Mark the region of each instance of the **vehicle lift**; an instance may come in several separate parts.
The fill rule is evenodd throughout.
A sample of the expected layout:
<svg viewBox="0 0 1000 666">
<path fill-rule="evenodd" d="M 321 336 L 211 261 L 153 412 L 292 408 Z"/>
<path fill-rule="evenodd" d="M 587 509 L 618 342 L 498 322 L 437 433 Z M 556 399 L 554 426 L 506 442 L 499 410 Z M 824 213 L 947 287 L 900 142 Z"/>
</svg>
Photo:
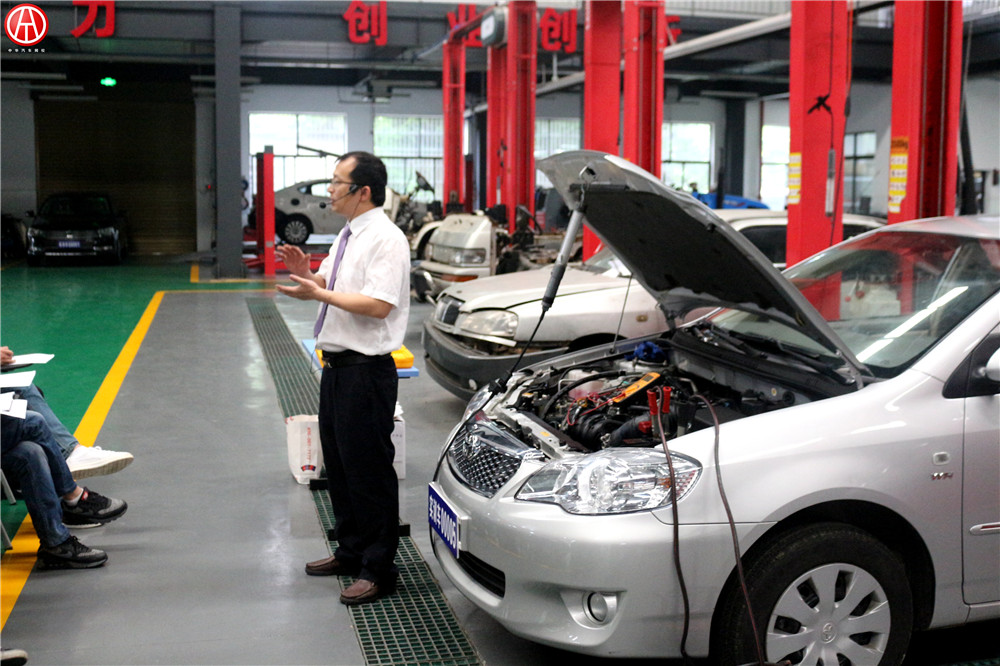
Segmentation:
<svg viewBox="0 0 1000 666">
<path fill-rule="evenodd" d="M 287 271 L 287 267 L 275 257 L 275 221 L 273 152 L 269 145 L 263 153 L 256 153 L 256 192 L 255 199 L 256 221 L 256 253 L 252 256 L 244 256 L 244 262 L 248 269 L 263 269 L 264 277 L 275 277 L 278 270 Z M 328 253 L 311 253 L 310 269 L 316 271 Z"/>
</svg>

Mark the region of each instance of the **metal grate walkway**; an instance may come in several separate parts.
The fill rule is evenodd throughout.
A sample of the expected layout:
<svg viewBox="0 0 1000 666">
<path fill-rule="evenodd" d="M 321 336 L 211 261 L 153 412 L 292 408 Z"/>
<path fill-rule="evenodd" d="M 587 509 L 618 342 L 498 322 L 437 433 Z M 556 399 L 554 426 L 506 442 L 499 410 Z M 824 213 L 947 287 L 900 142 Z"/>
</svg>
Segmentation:
<svg viewBox="0 0 1000 666">
<path fill-rule="evenodd" d="M 247 304 L 277 391 L 279 403 L 284 417 L 318 414 L 319 401 L 319 381 L 313 373 L 311 364 L 299 343 L 292 335 L 273 300 L 266 298 L 246 298 Z"/>
<path fill-rule="evenodd" d="M 350 607 L 351 617 L 367 666 L 421 665 L 426 666 L 479 666 L 483 662 L 460 626 L 440 587 L 410 536 L 401 536 L 396 561 L 400 574 L 396 594 L 373 603 Z M 272 299 L 246 298 L 252 320 L 277 389 L 279 403 L 285 417 L 318 413 L 319 383 L 302 348 L 292 335 Z M 333 534 L 334 520 L 327 491 L 321 489 L 312 491 L 321 527 L 330 544 L 330 553 L 334 552 L 337 544 L 327 536 Z M 354 581 L 349 577 L 341 577 L 341 585 L 344 589 Z"/>
<path fill-rule="evenodd" d="M 371 666 L 420 665 L 461 666 L 477 666 L 483 663 L 465 633 L 459 625 L 435 578 L 410 537 L 402 535 L 395 563 L 399 569 L 397 593 L 374 603 L 350 607 L 351 616 L 366 663 Z M 325 534 L 332 534 L 334 523 L 328 492 L 315 489 L 313 496 Z M 340 577 L 342 590 L 354 582 L 352 577 Z M 336 551 L 336 541 L 329 540 L 330 552 Z"/>
</svg>

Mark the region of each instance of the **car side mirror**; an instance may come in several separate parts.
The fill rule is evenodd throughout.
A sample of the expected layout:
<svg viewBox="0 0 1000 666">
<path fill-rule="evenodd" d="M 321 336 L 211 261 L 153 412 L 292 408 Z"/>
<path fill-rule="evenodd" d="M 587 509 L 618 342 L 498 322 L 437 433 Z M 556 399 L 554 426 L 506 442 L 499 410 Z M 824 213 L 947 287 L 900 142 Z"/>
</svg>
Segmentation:
<svg viewBox="0 0 1000 666">
<path fill-rule="evenodd" d="M 983 370 L 986 377 L 992 381 L 996 382 L 1000 382 L 1000 349 L 997 349 L 988 360 Z"/>
</svg>

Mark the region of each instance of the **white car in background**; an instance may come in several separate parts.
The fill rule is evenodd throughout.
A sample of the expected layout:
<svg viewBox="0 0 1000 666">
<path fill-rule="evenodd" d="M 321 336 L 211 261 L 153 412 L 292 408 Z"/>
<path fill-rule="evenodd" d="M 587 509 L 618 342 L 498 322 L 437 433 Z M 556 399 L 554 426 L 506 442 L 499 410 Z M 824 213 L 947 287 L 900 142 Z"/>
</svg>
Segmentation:
<svg viewBox="0 0 1000 666">
<path fill-rule="evenodd" d="M 551 267 L 480 278 L 450 286 L 438 296 L 433 314 L 424 322 L 423 341 L 427 371 L 436 382 L 465 401 L 490 380 L 504 375 L 515 363 L 539 319 L 541 298 L 548 282 Z M 606 247 L 584 262 L 570 264 L 554 303 L 521 361 L 523 366 L 587 347 L 662 331 L 667 321 L 655 298 L 630 278 L 629 269 Z M 752 241 L 774 264 L 784 267 L 787 212 L 756 209 L 725 209 L 712 211 Z M 884 226 L 879 218 L 845 214 L 843 224 L 846 237 Z"/>
<path fill-rule="evenodd" d="M 579 150 L 547 158 L 538 164 L 575 209 L 584 200 L 588 222 L 672 319 L 708 307 L 711 313 L 656 334 L 578 352 L 519 370 L 506 384 L 479 391 L 449 436 L 429 488 L 428 509 L 434 553 L 446 576 L 477 607 L 518 636 L 570 651 L 611 657 L 711 656 L 716 664 L 775 663 L 886 666 L 902 663 L 913 632 L 1000 617 L 1000 220 L 996 216 L 937 218 L 892 225 L 838 244 L 780 273 L 754 246 L 705 207 L 616 156 Z"/>
</svg>

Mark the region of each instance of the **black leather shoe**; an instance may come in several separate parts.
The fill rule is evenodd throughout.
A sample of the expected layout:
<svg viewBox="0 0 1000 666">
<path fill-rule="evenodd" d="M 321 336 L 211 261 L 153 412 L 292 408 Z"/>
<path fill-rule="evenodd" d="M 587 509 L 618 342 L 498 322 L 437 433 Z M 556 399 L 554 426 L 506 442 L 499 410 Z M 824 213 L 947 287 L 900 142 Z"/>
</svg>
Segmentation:
<svg viewBox="0 0 1000 666">
<path fill-rule="evenodd" d="M 327 558 L 310 562 L 305 565 L 305 572 L 309 575 L 315 576 L 350 575 L 356 575 L 360 572 L 360 567 L 348 565 L 338 560 L 333 555 Z"/>
<path fill-rule="evenodd" d="M 395 582 L 387 584 L 380 585 L 368 580 L 363 579 L 359 579 L 341 593 L 340 600 L 342 604 L 349 605 L 358 605 L 373 602 L 381 598 L 395 593 L 396 589 Z"/>
</svg>

